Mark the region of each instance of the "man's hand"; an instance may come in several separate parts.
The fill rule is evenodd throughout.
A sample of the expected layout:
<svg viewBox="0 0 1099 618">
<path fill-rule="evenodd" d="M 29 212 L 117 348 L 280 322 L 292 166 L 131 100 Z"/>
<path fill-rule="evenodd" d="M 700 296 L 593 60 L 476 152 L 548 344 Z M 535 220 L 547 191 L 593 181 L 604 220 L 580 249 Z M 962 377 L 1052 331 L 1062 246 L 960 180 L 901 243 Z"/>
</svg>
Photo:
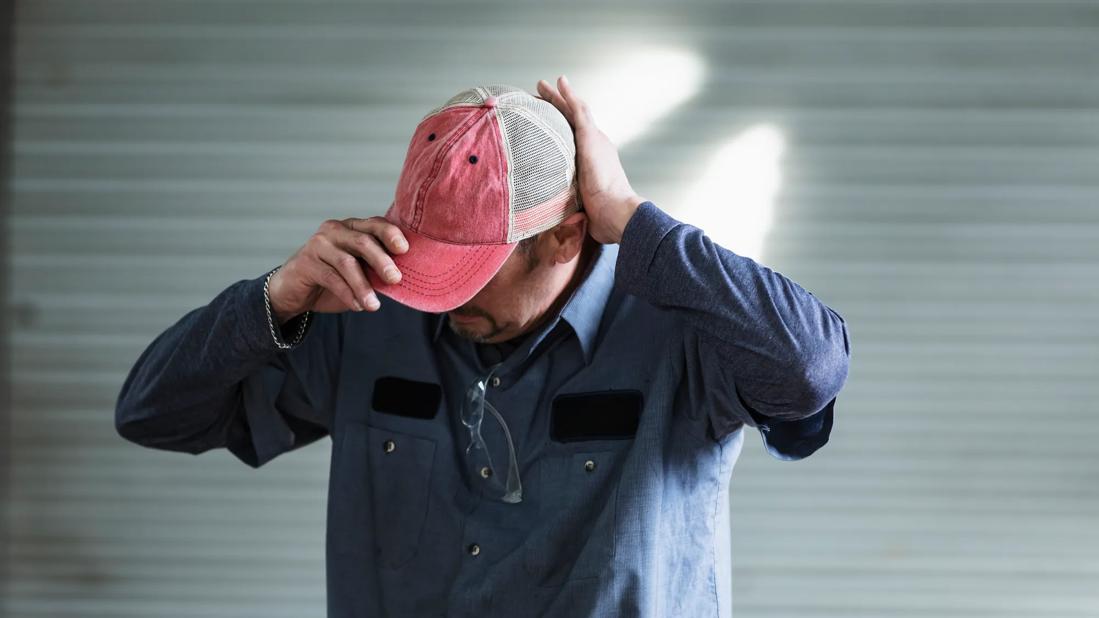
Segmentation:
<svg viewBox="0 0 1099 618">
<path fill-rule="evenodd" d="M 536 86 L 541 97 L 554 105 L 565 117 L 573 128 L 577 154 L 577 174 L 581 202 L 589 220 L 588 225 L 589 234 L 600 243 L 611 244 L 620 242 L 623 231 L 639 204 L 646 200 L 633 191 L 621 164 L 616 147 L 595 124 L 593 116 L 585 102 L 574 93 L 565 76 L 561 75 L 557 81 L 557 90 L 543 79 Z"/>
<path fill-rule="evenodd" d="M 376 311 L 381 305 L 363 269 L 369 267 L 391 283 L 399 282 L 401 275 L 390 254 L 402 254 L 408 250 L 408 244 L 400 228 L 379 215 L 365 219 L 326 220 L 310 238 L 273 276 L 268 287 L 272 309 L 281 325 L 306 310 L 322 313 L 343 312 L 352 309 L 359 311 Z"/>
</svg>

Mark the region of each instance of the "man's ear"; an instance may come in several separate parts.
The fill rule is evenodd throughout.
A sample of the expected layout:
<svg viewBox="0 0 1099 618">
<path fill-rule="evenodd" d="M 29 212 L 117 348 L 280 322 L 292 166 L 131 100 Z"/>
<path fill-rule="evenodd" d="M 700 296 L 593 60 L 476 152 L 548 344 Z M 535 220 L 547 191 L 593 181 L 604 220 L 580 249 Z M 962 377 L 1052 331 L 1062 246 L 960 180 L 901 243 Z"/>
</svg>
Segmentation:
<svg viewBox="0 0 1099 618">
<path fill-rule="evenodd" d="M 555 259 L 558 263 L 567 263 L 579 254 L 586 240 L 588 219 L 585 212 L 575 212 L 555 226 L 552 231 L 556 246 Z"/>
</svg>

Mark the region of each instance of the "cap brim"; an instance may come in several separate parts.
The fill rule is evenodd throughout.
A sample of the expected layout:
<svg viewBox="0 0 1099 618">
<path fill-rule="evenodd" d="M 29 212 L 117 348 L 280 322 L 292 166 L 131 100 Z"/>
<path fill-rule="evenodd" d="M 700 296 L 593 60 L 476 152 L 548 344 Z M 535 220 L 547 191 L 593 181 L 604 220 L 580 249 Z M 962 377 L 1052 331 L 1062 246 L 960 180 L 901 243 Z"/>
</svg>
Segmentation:
<svg viewBox="0 0 1099 618">
<path fill-rule="evenodd" d="M 470 300 L 488 283 L 512 253 L 518 243 L 469 245 L 451 244 L 434 239 L 400 226 L 409 246 L 403 254 L 390 254 L 401 274 L 401 280 L 394 284 L 387 283 L 372 268 L 365 268 L 369 282 L 376 291 L 400 303 L 421 311 L 436 313 L 446 312 L 458 307 Z"/>
</svg>

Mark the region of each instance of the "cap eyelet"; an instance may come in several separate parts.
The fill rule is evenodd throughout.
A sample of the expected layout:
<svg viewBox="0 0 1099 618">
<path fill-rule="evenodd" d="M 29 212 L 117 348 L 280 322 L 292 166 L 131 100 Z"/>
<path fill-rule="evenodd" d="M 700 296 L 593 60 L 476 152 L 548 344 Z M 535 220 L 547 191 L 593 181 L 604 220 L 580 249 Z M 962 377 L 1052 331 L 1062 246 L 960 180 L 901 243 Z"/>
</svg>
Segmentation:
<svg viewBox="0 0 1099 618">
<path fill-rule="evenodd" d="M 475 155 L 470 155 L 469 160 L 470 163 L 473 164 L 477 163 L 478 159 L 479 158 Z"/>
<path fill-rule="evenodd" d="M 430 133 L 427 139 L 429 140 L 427 141 L 434 141 L 436 137 L 436 134 L 434 133 Z"/>
</svg>

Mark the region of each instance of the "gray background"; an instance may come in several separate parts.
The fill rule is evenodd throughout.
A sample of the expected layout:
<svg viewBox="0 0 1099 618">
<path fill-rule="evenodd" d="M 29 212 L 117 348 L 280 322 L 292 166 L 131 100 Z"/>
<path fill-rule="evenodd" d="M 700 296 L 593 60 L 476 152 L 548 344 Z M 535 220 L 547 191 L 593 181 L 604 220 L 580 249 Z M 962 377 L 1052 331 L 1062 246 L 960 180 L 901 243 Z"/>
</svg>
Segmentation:
<svg viewBox="0 0 1099 618">
<path fill-rule="evenodd" d="M 7 274 L 10 384 L 3 523 L 7 538 L 0 612 L 10 616 L 322 616 L 324 607 L 323 523 L 329 441 L 283 456 L 255 472 L 221 451 L 197 457 L 146 450 L 124 442 L 112 429 L 113 404 L 126 371 L 156 334 L 233 282 L 279 265 L 327 218 L 380 215 L 390 202 L 409 137 L 422 114 L 469 84 L 509 83 L 533 90 L 536 80 L 567 73 L 583 96 L 583 75 L 611 55 L 657 45 L 689 51 L 706 66 L 697 91 L 623 146 L 622 159 L 636 189 L 682 221 L 725 204 L 682 204 L 708 155 L 748 127 L 766 123 L 785 135 L 782 178 L 762 261 L 800 283 L 848 320 L 854 354 L 831 443 L 808 460 L 792 464 L 769 459 L 752 433 L 732 481 L 735 609 L 739 617 L 1099 616 L 1099 379 L 1099 3 L 857 1 L 452 3 L 418 2 L 25 0 L 16 6 Z M 665 84 L 658 70 L 619 94 L 625 105 L 645 106 Z"/>
</svg>

